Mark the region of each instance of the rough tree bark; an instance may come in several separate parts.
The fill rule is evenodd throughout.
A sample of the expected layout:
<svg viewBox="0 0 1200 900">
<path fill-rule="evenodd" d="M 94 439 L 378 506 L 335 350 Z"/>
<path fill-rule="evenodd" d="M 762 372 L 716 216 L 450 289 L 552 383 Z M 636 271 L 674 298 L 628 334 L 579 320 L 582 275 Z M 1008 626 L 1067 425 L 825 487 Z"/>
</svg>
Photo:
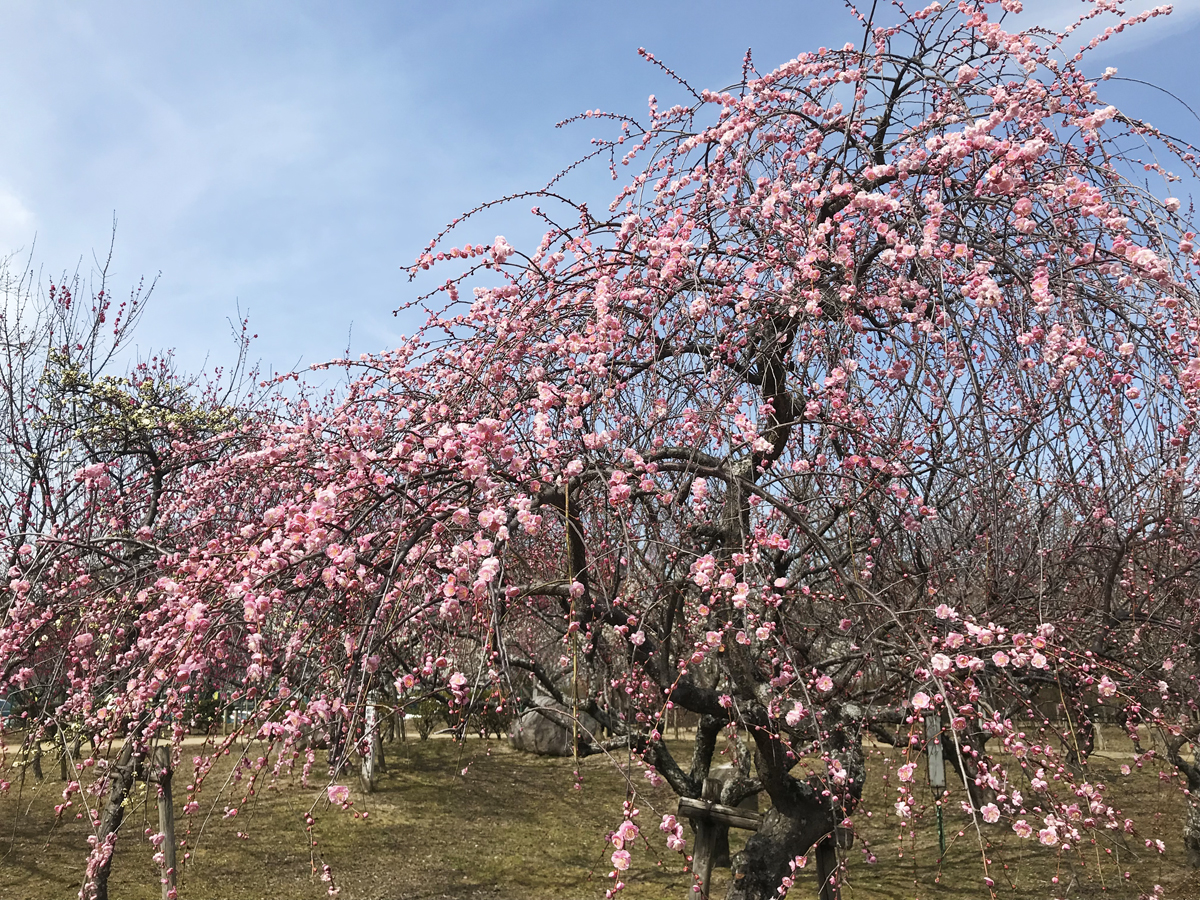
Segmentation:
<svg viewBox="0 0 1200 900">
<path fill-rule="evenodd" d="M 944 762 L 952 768 L 961 780 L 973 806 L 977 809 L 995 799 L 995 793 L 979 780 L 979 760 L 985 758 L 988 735 L 977 729 L 968 729 L 953 734 L 946 740 L 943 756 Z"/>
<path fill-rule="evenodd" d="M 112 854 L 118 831 L 124 819 L 124 805 L 135 780 L 137 764 L 132 742 L 127 740 L 116 762 L 111 769 L 109 795 L 104 806 L 93 852 L 89 861 L 81 896 L 85 900 L 108 900 L 108 880 L 111 868 Z"/>
<path fill-rule="evenodd" d="M 1184 815 L 1183 830 L 1183 840 L 1189 865 L 1200 869 L 1200 752 L 1193 743 L 1193 761 L 1187 761 L 1183 754 L 1184 739 L 1177 738 L 1167 741 L 1167 755 L 1169 760 L 1186 777 L 1188 786 L 1187 807 Z"/>
<path fill-rule="evenodd" d="M 860 798 L 865 776 L 865 762 L 861 747 L 861 730 L 858 722 L 832 710 L 829 721 L 829 747 L 847 771 L 843 796 L 826 796 L 823 782 L 811 784 L 791 776 L 790 771 L 796 760 L 776 735 L 763 729 L 753 732 L 757 748 L 756 767 L 761 781 L 772 800 L 772 809 L 766 814 L 761 829 L 750 837 L 744 849 L 733 858 L 733 877 L 727 896 L 728 900 L 769 900 L 776 897 L 784 878 L 794 876 L 793 862 L 815 846 L 820 900 L 837 900 L 839 867 L 834 836 L 838 825 L 850 814 Z"/>
<path fill-rule="evenodd" d="M 1183 836 L 1189 865 L 1195 868 L 1200 868 L 1200 777 L 1193 775 L 1188 778 L 1190 795 L 1183 828 Z M 1193 773 L 1197 770 L 1192 767 Z"/>
<path fill-rule="evenodd" d="M 778 895 L 778 888 L 784 878 L 793 875 L 792 864 L 796 857 L 805 853 L 834 828 L 833 816 L 828 804 L 806 784 L 791 779 L 794 783 L 791 790 L 785 792 L 792 796 L 779 805 L 774 791 L 771 799 L 777 803 L 766 815 L 761 829 L 750 837 L 744 849 L 733 857 L 733 878 L 727 896 L 729 900 L 767 900 Z M 828 896 L 822 891 L 822 900 Z"/>
</svg>

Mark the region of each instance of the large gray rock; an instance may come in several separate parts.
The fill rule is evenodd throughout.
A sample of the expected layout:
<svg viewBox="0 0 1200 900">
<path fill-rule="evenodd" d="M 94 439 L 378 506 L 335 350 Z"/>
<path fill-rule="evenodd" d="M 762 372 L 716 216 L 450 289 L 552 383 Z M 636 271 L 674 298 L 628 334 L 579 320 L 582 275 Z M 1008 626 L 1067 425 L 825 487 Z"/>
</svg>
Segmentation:
<svg viewBox="0 0 1200 900">
<path fill-rule="evenodd" d="M 574 729 L 573 717 L 570 710 L 547 696 L 534 696 L 533 705 L 515 720 L 510 730 L 510 742 L 515 749 L 546 756 L 572 756 L 574 751 L 573 743 Z M 578 718 L 578 732 L 581 740 L 590 741 L 598 734 L 599 724 L 585 712 L 580 712 Z"/>
</svg>

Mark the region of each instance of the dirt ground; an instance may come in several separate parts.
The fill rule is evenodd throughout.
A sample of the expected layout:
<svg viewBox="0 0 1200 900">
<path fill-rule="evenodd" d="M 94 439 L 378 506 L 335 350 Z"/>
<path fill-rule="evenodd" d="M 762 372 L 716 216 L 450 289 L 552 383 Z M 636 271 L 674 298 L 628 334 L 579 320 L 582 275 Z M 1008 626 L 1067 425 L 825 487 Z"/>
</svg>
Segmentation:
<svg viewBox="0 0 1200 900">
<path fill-rule="evenodd" d="M 365 795 L 354 785 L 350 810 L 330 806 L 325 796 L 321 752 L 311 788 L 302 787 L 297 773 L 260 781 L 250 797 L 244 773 L 214 806 L 215 780 L 234 777 L 239 750 L 252 765 L 264 749 L 252 743 L 223 758 L 201 794 L 201 811 L 184 817 L 183 798 L 199 743 L 190 740 L 175 775 L 178 836 L 187 840 L 191 855 L 182 867 L 178 896 L 184 900 L 247 900 L 328 897 L 321 869 L 327 864 L 343 900 L 433 900 L 437 898 L 488 898 L 520 900 L 599 898 L 613 885 L 606 835 L 620 825 L 622 802 L 635 789 L 645 842 L 635 848 L 625 898 L 687 898 L 690 881 L 682 855 L 668 851 L 657 825 L 664 813 L 675 813 L 677 800 L 667 787 L 653 788 L 626 757 L 583 759 L 577 780 L 573 761 L 518 754 L 501 741 L 472 738 L 461 744 L 439 739 L 385 745 L 387 767 L 374 794 Z M 1105 835 L 1109 843 L 1056 854 L 999 826 L 984 827 L 982 843 L 955 802 L 945 811 L 946 855 L 939 863 L 936 819 L 932 805 L 914 815 L 912 828 L 900 828 L 894 812 L 895 790 L 882 777 L 897 766 L 894 749 L 873 747 L 866 796 L 854 817 L 858 838 L 845 855 L 849 867 L 843 898 L 987 898 L 983 877 L 985 858 L 998 897 L 1140 898 L 1161 884 L 1165 900 L 1200 899 L 1200 874 L 1185 869 L 1179 829 L 1184 799 L 1168 768 L 1153 762 L 1125 777 L 1119 767 L 1130 759 L 1118 749 L 1091 758 L 1092 778 L 1112 785 L 1110 795 L 1138 825 L 1137 835 Z M 0 797 L 0 900 L 47 900 L 77 896 L 90 829 L 71 812 L 56 826 L 53 806 L 62 801 L 57 761 L 47 756 L 43 783 L 10 767 L 11 788 Z M 158 830 L 156 806 L 139 784 L 116 851 L 110 885 L 113 900 L 152 900 L 161 894 L 149 836 Z M 811 868 L 800 873 L 791 897 L 816 896 Z M 717 870 L 713 895 L 723 897 L 729 870 Z M 313 811 L 315 846 L 310 846 L 303 817 Z M 1165 854 L 1145 844 L 1158 838 L 1166 843 Z M 918 798 L 930 799 L 928 787 L 918 786 Z M 735 850 L 747 832 L 733 832 Z"/>
</svg>

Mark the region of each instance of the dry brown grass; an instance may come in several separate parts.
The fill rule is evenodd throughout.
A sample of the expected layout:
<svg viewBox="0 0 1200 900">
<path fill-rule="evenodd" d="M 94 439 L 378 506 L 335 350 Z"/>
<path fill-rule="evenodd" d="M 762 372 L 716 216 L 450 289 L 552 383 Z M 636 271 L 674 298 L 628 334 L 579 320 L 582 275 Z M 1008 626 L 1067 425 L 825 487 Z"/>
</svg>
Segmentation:
<svg viewBox="0 0 1200 900">
<path fill-rule="evenodd" d="M 325 898 L 326 886 L 312 869 L 303 816 L 316 802 L 315 860 L 331 866 L 343 900 L 406 900 L 418 898 L 598 898 L 611 886 L 605 833 L 619 824 L 628 785 L 617 759 L 590 758 L 581 762 L 582 789 L 576 789 L 572 761 L 539 758 L 513 752 L 505 744 L 471 739 L 461 745 L 445 740 L 387 745 L 388 770 L 374 795 L 354 794 L 353 812 L 330 808 L 319 788 L 302 788 L 297 778 L 285 777 L 257 792 L 234 818 L 222 818 L 223 802 L 206 822 L 207 809 L 178 823 L 195 850 L 181 873 L 181 899 Z M 1160 883 L 1170 899 L 1200 898 L 1200 877 L 1184 869 L 1178 834 L 1183 801 L 1177 782 L 1162 781 L 1154 764 L 1126 778 L 1117 771 L 1126 758 L 1092 757 L 1093 778 L 1115 783 L 1112 795 L 1140 826 L 1137 836 L 1113 836 L 1112 844 L 1057 856 L 996 826 L 985 831 L 983 850 L 961 811 L 947 810 L 948 853 L 939 865 L 933 809 L 917 817 L 913 831 L 900 831 L 891 806 L 895 798 L 881 777 L 893 764 L 894 750 L 875 748 L 866 798 L 855 818 L 861 836 L 849 853 L 845 898 L 986 898 L 981 862 L 986 855 L 1000 897 L 1018 898 L 1059 896 L 1135 898 Z M 53 825 L 53 805 L 61 801 L 57 765 L 47 760 L 47 781 L 36 785 L 30 774 L 0 799 L 0 899 L 43 900 L 76 896 L 88 832 L 81 820 Z M 674 812 L 676 798 L 665 788 L 655 789 L 634 773 L 642 824 L 651 844 L 636 851 L 626 898 L 686 897 L 690 878 L 679 855 L 667 852 L 655 826 L 663 812 Z M 111 884 L 114 900 L 148 900 L 159 897 L 158 876 L 144 832 L 157 830 L 156 815 L 140 787 L 116 853 Z M 803 873 L 793 896 L 814 896 L 812 874 Z M 1145 849 L 1145 839 L 1167 841 L 1167 854 Z M 189 757 L 176 775 L 180 795 L 188 779 Z M 714 896 L 723 896 L 728 871 L 717 872 Z M 262 750 L 252 744 L 245 752 L 253 760 Z M 874 852 L 878 862 L 868 865 L 863 850 Z M 735 831 L 735 847 L 746 835 Z"/>
</svg>

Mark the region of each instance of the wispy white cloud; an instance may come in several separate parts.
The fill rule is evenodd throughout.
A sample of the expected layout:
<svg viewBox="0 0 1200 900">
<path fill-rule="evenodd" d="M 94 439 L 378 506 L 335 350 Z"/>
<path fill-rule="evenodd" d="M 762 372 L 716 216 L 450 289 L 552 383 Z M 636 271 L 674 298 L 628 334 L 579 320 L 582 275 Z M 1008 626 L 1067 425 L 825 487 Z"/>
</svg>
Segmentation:
<svg viewBox="0 0 1200 900">
<path fill-rule="evenodd" d="M 1177 34 L 1182 30 L 1195 25 L 1200 18 L 1200 0 L 1177 0 L 1173 3 L 1152 3 L 1145 0 L 1127 0 L 1114 8 L 1124 14 L 1119 16 L 1115 12 L 1105 12 L 1083 23 L 1066 41 L 1065 47 L 1076 49 L 1084 45 L 1107 28 L 1119 25 L 1121 21 L 1143 11 L 1169 5 L 1172 10 L 1170 14 L 1157 16 L 1124 31 L 1118 40 L 1097 48 L 1097 56 L 1106 56 L 1114 52 L 1126 54 L 1147 48 Z M 1058 31 L 1074 24 L 1086 13 L 1094 8 L 1093 0 L 1025 0 L 1023 12 L 1008 19 L 1007 27 L 1029 27 L 1035 24 Z"/>
</svg>

